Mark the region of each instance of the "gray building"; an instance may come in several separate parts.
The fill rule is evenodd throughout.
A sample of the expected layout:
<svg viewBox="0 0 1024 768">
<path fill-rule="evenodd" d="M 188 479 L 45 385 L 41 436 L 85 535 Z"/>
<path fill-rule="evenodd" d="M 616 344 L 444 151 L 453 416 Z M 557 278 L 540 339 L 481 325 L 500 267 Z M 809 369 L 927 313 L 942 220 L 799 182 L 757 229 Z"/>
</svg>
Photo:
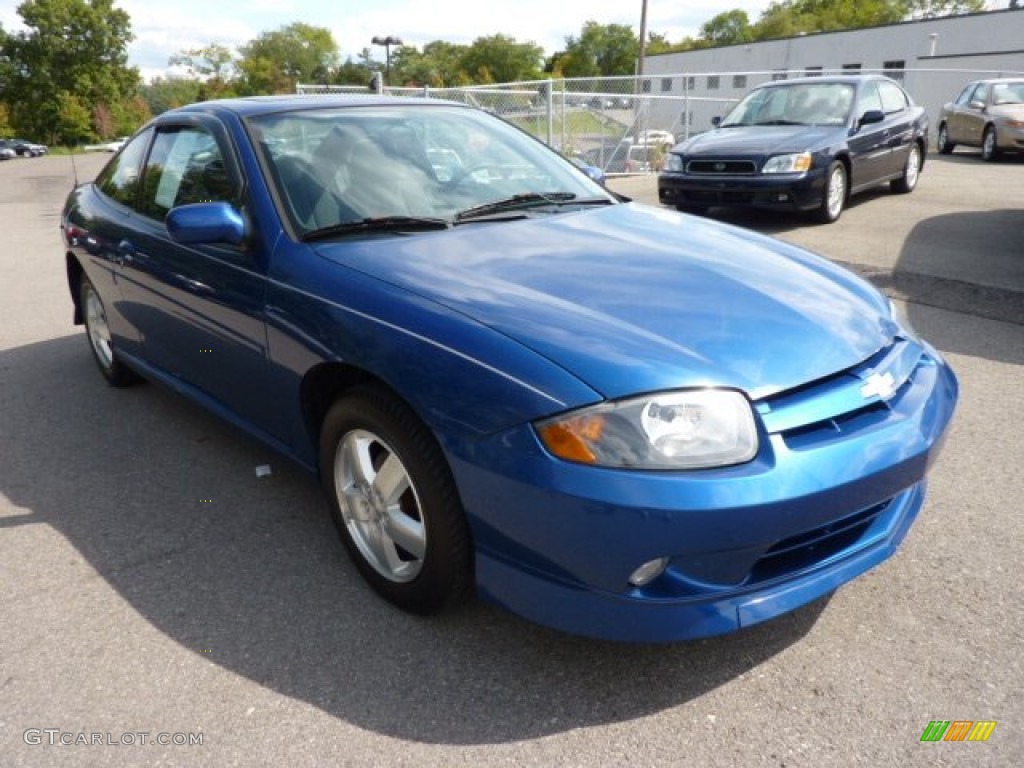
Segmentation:
<svg viewBox="0 0 1024 768">
<path fill-rule="evenodd" d="M 844 31 L 818 33 L 783 39 L 645 57 L 644 69 L 650 96 L 650 125 L 669 129 L 679 135 L 708 129 L 712 117 L 723 113 L 752 87 L 768 80 L 837 73 L 882 72 L 902 82 L 916 101 L 927 109 L 934 129 L 941 105 L 955 97 L 967 81 L 987 77 L 1024 76 L 1024 8 L 930 19 Z"/>
</svg>

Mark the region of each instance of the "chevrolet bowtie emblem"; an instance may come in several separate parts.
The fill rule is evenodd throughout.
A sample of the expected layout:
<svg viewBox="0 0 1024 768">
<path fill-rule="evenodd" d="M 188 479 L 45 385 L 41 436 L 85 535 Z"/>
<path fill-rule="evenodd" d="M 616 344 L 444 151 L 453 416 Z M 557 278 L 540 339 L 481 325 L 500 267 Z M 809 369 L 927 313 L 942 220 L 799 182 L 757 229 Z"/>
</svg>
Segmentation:
<svg viewBox="0 0 1024 768">
<path fill-rule="evenodd" d="M 726 164 L 722 162 L 718 162 L 713 165 L 715 171 L 719 171 L 720 172 L 725 170 L 726 168 Z"/>
<path fill-rule="evenodd" d="M 881 399 L 887 399 L 895 390 L 895 380 L 891 372 L 886 372 L 882 375 L 874 371 L 866 380 L 860 391 L 863 397 L 868 398 L 875 396 Z"/>
</svg>

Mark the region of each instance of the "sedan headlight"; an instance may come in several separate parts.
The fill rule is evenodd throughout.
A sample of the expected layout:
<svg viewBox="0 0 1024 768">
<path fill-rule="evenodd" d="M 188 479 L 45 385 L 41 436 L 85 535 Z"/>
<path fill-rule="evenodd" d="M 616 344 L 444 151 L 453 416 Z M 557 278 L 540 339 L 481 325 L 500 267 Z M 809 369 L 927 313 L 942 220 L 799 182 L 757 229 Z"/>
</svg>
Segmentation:
<svg viewBox="0 0 1024 768">
<path fill-rule="evenodd" d="M 684 169 L 684 163 L 683 159 L 680 155 L 669 153 L 665 166 L 665 171 L 676 172 L 682 172 Z"/>
<path fill-rule="evenodd" d="M 762 173 L 766 174 L 789 173 L 796 173 L 808 171 L 811 167 L 812 160 L 811 154 L 807 152 L 802 153 L 779 155 L 769 158 L 762 169 Z"/>
<path fill-rule="evenodd" d="M 592 406 L 536 423 L 535 428 L 542 442 L 552 454 L 568 461 L 617 468 L 654 469 L 690 469 L 727 466 L 748 461 L 756 455 L 758 446 L 757 432 L 751 408 L 746 398 L 736 390 L 702 389 L 660 393 Z"/>
</svg>

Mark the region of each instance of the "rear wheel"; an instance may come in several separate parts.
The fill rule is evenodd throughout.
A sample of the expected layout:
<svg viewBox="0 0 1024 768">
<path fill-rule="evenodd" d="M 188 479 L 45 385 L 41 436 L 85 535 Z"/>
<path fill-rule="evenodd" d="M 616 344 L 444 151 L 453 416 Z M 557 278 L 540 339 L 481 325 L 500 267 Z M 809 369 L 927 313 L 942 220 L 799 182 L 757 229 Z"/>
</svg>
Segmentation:
<svg viewBox="0 0 1024 768">
<path fill-rule="evenodd" d="M 335 522 L 353 562 L 370 586 L 386 599 L 406 611 L 424 615 L 436 612 L 463 598 L 472 580 L 472 549 L 468 526 L 449 468 L 431 433 L 407 405 L 381 388 L 358 387 L 343 397 L 329 410 L 320 433 L 320 474 Z"/>
<path fill-rule="evenodd" d="M 826 176 L 826 181 L 819 206 L 814 213 L 817 220 L 823 223 L 832 223 L 840 218 L 846 199 L 847 190 L 846 179 L 847 175 L 845 166 L 842 162 L 837 160 L 830 165 Z"/>
<path fill-rule="evenodd" d="M 919 145 L 915 142 L 911 147 L 904 169 L 903 174 L 901 177 L 890 182 L 891 189 L 895 192 L 900 193 L 910 193 L 916 187 L 919 177 L 922 159 L 922 153 Z"/>
<path fill-rule="evenodd" d="M 103 375 L 111 385 L 120 387 L 127 386 L 140 381 L 140 377 L 118 360 L 113 344 L 104 304 L 92 283 L 83 274 L 79 286 L 80 304 L 87 336 L 94 359 Z"/>
<path fill-rule="evenodd" d="M 982 159 L 986 161 L 992 161 L 998 158 L 998 151 L 996 130 L 994 126 L 990 125 L 985 128 L 982 143 Z"/>
<path fill-rule="evenodd" d="M 951 154 L 956 145 L 949 140 L 947 125 L 943 123 L 940 125 L 937 137 L 937 148 L 940 154 Z"/>
</svg>

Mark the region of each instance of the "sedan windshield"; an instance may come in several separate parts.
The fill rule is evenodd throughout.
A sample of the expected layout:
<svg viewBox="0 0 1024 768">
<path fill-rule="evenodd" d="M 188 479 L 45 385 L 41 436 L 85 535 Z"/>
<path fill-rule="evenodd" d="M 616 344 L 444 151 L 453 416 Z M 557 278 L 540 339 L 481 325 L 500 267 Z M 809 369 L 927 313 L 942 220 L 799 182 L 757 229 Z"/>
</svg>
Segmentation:
<svg viewBox="0 0 1024 768">
<path fill-rule="evenodd" d="M 750 93 L 730 111 L 720 124 L 723 128 L 741 126 L 764 125 L 822 125 L 841 126 L 847 124 L 854 97 L 854 86 L 848 83 L 825 83 L 795 83 L 790 85 L 761 88 Z"/>
<path fill-rule="evenodd" d="M 260 148 L 284 212 L 301 238 L 371 232 L 420 231 L 439 228 L 423 224 L 458 220 L 460 212 L 476 211 L 495 202 L 531 198 L 530 213 L 564 211 L 568 201 L 613 203 L 615 199 L 566 160 L 516 127 L 480 111 L 452 106 L 417 104 L 319 109 L 260 116 L 249 121 L 250 132 Z"/>
</svg>

